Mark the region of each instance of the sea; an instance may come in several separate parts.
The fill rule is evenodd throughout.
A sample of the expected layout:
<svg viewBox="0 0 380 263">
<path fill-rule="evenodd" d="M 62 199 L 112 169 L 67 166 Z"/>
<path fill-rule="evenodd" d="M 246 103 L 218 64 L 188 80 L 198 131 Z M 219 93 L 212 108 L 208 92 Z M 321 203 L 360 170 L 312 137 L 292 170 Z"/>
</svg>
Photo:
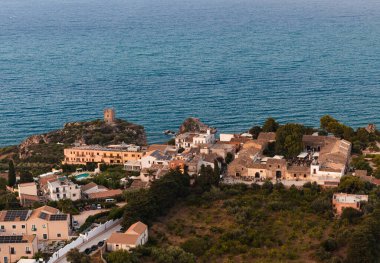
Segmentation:
<svg viewBox="0 0 380 263">
<path fill-rule="evenodd" d="M 261 125 L 267 117 L 273 117 L 281 123 L 297 122 L 318 128 L 320 116 L 329 114 L 348 125 L 358 128 L 372 122 L 380 126 L 380 0 L 0 0 L 0 146 L 17 144 L 30 135 L 61 128 L 66 122 L 90 120 L 102 117 L 104 107 L 114 107 L 117 117 L 145 126 L 149 143 L 165 142 L 168 138 L 162 132 L 167 129 L 176 131 L 184 119 L 190 116 L 197 117 L 222 132 L 243 132 L 255 125 Z"/>
</svg>

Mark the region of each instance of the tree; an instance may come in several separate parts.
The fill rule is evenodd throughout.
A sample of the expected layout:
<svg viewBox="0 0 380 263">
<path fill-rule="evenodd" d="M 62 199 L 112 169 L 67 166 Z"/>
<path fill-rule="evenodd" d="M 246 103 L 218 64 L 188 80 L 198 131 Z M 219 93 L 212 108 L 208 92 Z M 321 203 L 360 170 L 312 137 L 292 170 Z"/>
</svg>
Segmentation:
<svg viewBox="0 0 380 263">
<path fill-rule="evenodd" d="M 362 212 L 354 208 L 350 207 L 343 209 L 342 215 L 341 216 L 341 220 L 345 220 L 345 219 L 351 224 L 355 223 L 363 214 Z"/>
<path fill-rule="evenodd" d="M 234 160 L 234 155 L 232 153 L 228 152 L 226 155 L 225 159 L 225 163 L 228 165 L 230 163 Z"/>
<path fill-rule="evenodd" d="M 288 158 L 297 156 L 303 149 L 302 138 L 306 131 L 306 129 L 303 125 L 297 124 L 287 124 L 282 126 L 277 130 L 276 135 L 276 141 L 275 150 L 277 154 L 283 155 Z"/>
<path fill-rule="evenodd" d="M 0 178 L 0 190 L 6 190 L 7 182 L 7 180 L 3 178 Z"/>
<path fill-rule="evenodd" d="M 343 177 L 342 177 L 337 190 L 340 192 L 356 194 L 361 193 L 368 193 L 373 187 L 372 183 L 366 182 L 365 182 L 358 177 L 354 176 L 345 176 Z"/>
<path fill-rule="evenodd" d="M 185 251 L 193 254 L 198 257 L 203 255 L 210 247 L 210 242 L 205 238 L 192 237 L 185 241 L 181 246 L 181 248 Z"/>
<path fill-rule="evenodd" d="M 212 185 L 217 186 L 219 185 L 220 178 L 221 172 L 219 165 L 219 163 L 216 159 L 214 162 L 214 171 Z"/>
<path fill-rule="evenodd" d="M 129 252 L 130 251 L 122 250 L 118 250 L 112 252 L 107 255 L 107 262 L 112 263 L 138 263 L 139 261 L 134 254 Z"/>
<path fill-rule="evenodd" d="M 174 246 L 170 246 L 167 248 L 153 248 L 152 250 L 152 254 L 154 261 L 154 262 L 163 263 L 195 263 L 196 261 L 195 257 L 193 254 L 185 252 L 184 250 L 178 247 Z"/>
<path fill-rule="evenodd" d="M 200 174 L 196 179 L 196 185 L 197 187 L 199 192 L 202 192 L 209 191 L 214 182 L 214 171 L 211 166 L 208 166 L 202 165 L 200 170 Z"/>
<path fill-rule="evenodd" d="M 33 182 L 34 180 L 33 181 L 33 177 L 32 173 L 31 173 L 28 171 L 21 171 L 20 174 L 20 182 L 22 183 Z"/>
<path fill-rule="evenodd" d="M 75 249 L 72 249 L 68 252 L 66 258 L 67 256 L 67 261 L 71 262 L 72 263 L 90 263 L 91 261 L 89 256 L 84 254 L 85 253 L 80 253 L 78 249 L 77 248 L 73 248 Z"/>
<path fill-rule="evenodd" d="M 320 127 L 325 130 L 327 130 L 327 126 L 328 127 L 330 123 L 335 122 L 337 122 L 337 120 L 332 117 L 328 115 L 323 115 L 325 116 L 321 117 L 320 122 Z"/>
<path fill-rule="evenodd" d="M 259 134 L 262 130 L 263 129 L 259 126 L 254 126 L 248 131 L 253 137 L 253 139 L 257 139 Z"/>
<path fill-rule="evenodd" d="M 8 176 L 8 186 L 13 187 L 15 185 L 16 181 L 16 173 L 13 161 L 11 160 L 9 161 Z"/>
<path fill-rule="evenodd" d="M 275 120 L 274 118 L 268 118 L 265 122 L 262 129 L 263 132 L 276 132 L 279 127 L 279 125 Z"/>
<path fill-rule="evenodd" d="M 370 165 L 365 159 L 363 156 L 359 156 L 361 157 L 353 158 L 351 165 L 357 170 L 367 170 L 367 174 L 370 175 L 372 175 L 373 169 Z"/>
</svg>

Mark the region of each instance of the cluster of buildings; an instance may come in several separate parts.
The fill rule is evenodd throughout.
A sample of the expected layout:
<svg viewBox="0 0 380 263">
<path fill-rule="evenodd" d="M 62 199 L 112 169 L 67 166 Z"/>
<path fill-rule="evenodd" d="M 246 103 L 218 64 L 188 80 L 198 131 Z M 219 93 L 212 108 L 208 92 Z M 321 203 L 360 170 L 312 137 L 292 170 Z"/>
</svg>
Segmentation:
<svg viewBox="0 0 380 263">
<path fill-rule="evenodd" d="M 64 164 L 77 165 L 84 165 L 91 163 L 113 165 L 122 165 L 131 176 L 127 179 L 134 179 L 131 188 L 149 187 L 150 183 L 166 174 L 170 169 L 178 169 L 182 172 L 187 172 L 193 179 L 199 175 L 202 166 L 218 167 L 228 164 L 226 170 L 221 169 L 223 176 L 242 181 L 260 182 L 264 180 L 305 181 L 316 182 L 324 187 L 337 186 L 341 178 L 347 172 L 352 143 L 332 136 L 304 135 L 302 139 L 303 149 L 296 158 L 287 158 L 279 155 L 271 156 L 269 150 L 276 141 L 276 134 L 272 132 L 261 132 L 257 139 L 253 139 L 251 134 L 220 134 L 219 139 L 216 138 L 216 130 L 206 127 L 199 131 L 185 132 L 175 136 L 174 145 L 154 144 L 146 147 L 126 144 L 104 146 L 94 145 L 77 145 L 64 150 Z M 0 211 L 0 263 L 14 262 L 23 257 L 32 257 L 38 250 L 38 242 L 57 240 L 69 240 L 71 232 L 71 217 L 47 205 L 34 210 Z M 100 200 L 117 197 L 123 193 L 120 189 L 110 189 L 92 182 L 81 186 L 72 182 L 69 178 L 54 172 L 40 176 L 37 182 L 18 184 L 19 200 L 24 207 L 31 207 L 35 202 L 44 203 L 49 200 L 56 201 L 67 199 L 74 201 L 81 199 Z M 136 222 L 127 231 L 113 233 L 107 241 L 106 247 L 108 251 L 127 250 L 146 243 L 148 239 L 148 227 L 141 222 Z M 334 193 L 332 201 L 334 211 L 339 217 L 345 208 L 361 209 L 363 202 L 368 202 L 368 196 L 339 193 Z M 111 125 L 115 122 L 115 111 L 107 108 L 104 112 L 104 121 Z M 126 182 L 127 178 L 121 179 Z"/>
<path fill-rule="evenodd" d="M 269 157 L 264 154 L 269 144 L 275 142 L 276 138 L 275 133 L 260 133 L 257 139 L 244 142 L 242 146 L 242 150 L 237 153 L 235 159 L 228 167 L 228 175 L 232 177 L 236 177 L 248 180 L 259 180 L 274 179 L 304 181 L 312 181 L 324 186 L 337 186 L 341 178 L 347 171 L 350 158 L 351 148 L 351 143 L 345 140 L 330 136 L 308 135 L 304 135 L 302 139 L 304 150 L 295 158 L 288 159 L 278 155 Z"/>
<path fill-rule="evenodd" d="M 10 210 L 0 211 L 0 263 L 10 263 L 17 262 L 23 258 L 32 258 L 39 250 L 40 244 L 55 241 L 67 241 L 72 238 L 71 217 L 69 214 L 61 213 L 58 209 L 48 206 L 43 206 L 33 210 Z M 137 222 L 130 226 L 128 230 L 123 233 L 113 232 L 106 242 L 106 247 L 109 252 L 121 249 L 128 250 L 144 244 L 148 241 L 148 227 L 141 222 Z"/>
<path fill-rule="evenodd" d="M 46 204 L 49 201 L 57 201 L 67 199 L 74 201 L 83 199 L 96 200 L 104 200 L 108 198 L 114 198 L 121 195 L 122 191 L 119 189 L 110 189 L 92 182 L 82 186 L 72 182 L 68 177 L 55 173 L 48 173 L 50 174 L 40 176 L 37 182 L 22 183 L 18 185 L 18 193 L 20 204 L 24 207 L 31 207 L 36 203 Z"/>
<path fill-rule="evenodd" d="M 38 252 L 38 246 L 39 242 L 58 240 L 68 240 L 71 233 L 70 215 L 62 213 L 59 210 L 49 206 L 44 206 L 33 210 L 10 210 L 0 211 L 0 262 L 5 263 L 11 263 L 16 261 L 23 257 L 30 258 L 34 256 L 34 254 Z"/>
</svg>

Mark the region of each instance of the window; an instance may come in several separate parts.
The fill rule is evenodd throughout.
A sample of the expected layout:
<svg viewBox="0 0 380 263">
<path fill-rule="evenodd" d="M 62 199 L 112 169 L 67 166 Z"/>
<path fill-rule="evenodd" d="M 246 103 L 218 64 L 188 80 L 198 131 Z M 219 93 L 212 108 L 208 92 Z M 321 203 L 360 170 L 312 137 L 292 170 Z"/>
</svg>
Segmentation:
<svg viewBox="0 0 380 263">
<path fill-rule="evenodd" d="M 58 232 L 57 237 L 61 237 L 61 234 L 59 233 Z"/>
<path fill-rule="evenodd" d="M 16 229 L 16 225 L 12 225 L 12 229 Z"/>
<path fill-rule="evenodd" d="M 11 247 L 10 250 L 10 254 L 15 254 L 15 250 L 14 247 Z"/>
<path fill-rule="evenodd" d="M 9 257 L 4 257 L 4 263 L 9 263 L 8 258 Z"/>
<path fill-rule="evenodd" d="M 45 239 L 47 239 L 47 234 L 43 234 L 43 239 L 47 240 Z"/>
<path fill-rule="evenodd" d="M 313 169 L 313 174 L 316 174 L 316 169 Z"/>
<path fill-rule="evenodd" d="M 304 174 L 304 178 L 308 177 L 306 176 L 308 175 Z"/>
<path fill-rule="evenodd" d="M 36 231 L 37 230 L 35 225 L 32 225 L 32 231 Z"/>
<path fill-rule="evenodd" d="M 46 228 L 46 225 L 44 224 L 41 226 L 44 228 Z"/>
<path fill-rule="evenodd" d="M 25 229 L 26 226 L 24 225 L 20 226 L 23 228 L 21 229 Z"/>
<path fill-rule="evenodd" d="M 73 197 L 76 197 L 76 194 L 73 194 Z"/>
<path fill-rule="evenodd" d="M 278 168 L 280 168 L 280 165 L 278 165 Z"/>
<path fill-rule="evenodd" d="M 25 250 L 26 254 L 31 254 L 30 248 L 28 247 L 26 247 L 26 252 Z"/>
</svg>

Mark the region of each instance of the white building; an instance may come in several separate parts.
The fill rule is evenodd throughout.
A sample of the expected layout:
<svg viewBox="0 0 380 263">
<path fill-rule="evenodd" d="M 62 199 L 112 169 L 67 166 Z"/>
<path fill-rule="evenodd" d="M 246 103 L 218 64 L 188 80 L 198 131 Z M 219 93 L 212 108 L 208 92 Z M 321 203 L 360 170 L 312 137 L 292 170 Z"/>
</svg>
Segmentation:
<svg viewBox="0 0 380 263">
<path fill-rule="evenodd" d="M 148 168 L 149 168 L 154 164 L 158 164 L 167 166 L 172 158 L 171 156 L 161 152 L 162 151 L 156 150 L 146 153 L 140 160 L 141 164 L 141 169 Z"/>
<path fill-rule="evenodd" d="M 193 146 L 195 146 L 205 144 L 211 144 L 215 143 L 215 136 L 211 131 L 209 128 L 206 133 L 200 133 L 197 135 L 193 137 Z"/>
<path fill-rule="evenodd" d="M 223 142 L 230 142 L 234 137 L 235 139 L 235 135 L 233 134 L 220 134 L 220 141 Z"/>
<path fill-rule="evenodd" d="M 22 195 L 29 195 L 36 196 L 38 195 L 37 190 L 37 186 L 35 182 L 31 182 L 27 183 L 22 183 L 18 185 L 18 192 L 20 199 Z"/>
<path fill-rule="evenodd" d="M 188 149 L 193 147 L 197 147 L 199 145 L 211 144 L 215 143 L 215 134 L 209 129 L 207 129 L 206 133 L 192 132 L 188 132 L 181 134 L 177 135 L 175 139 L 175 144 L 177 148 L 181 148 Z"/>
<path fill-rule="evenodd" d="M 54 181 L 49 181 L 47 184 L 47 190 L 48 198 L 51 200 L 56 201 L 64 199 L 70 199 L 73 201 L 75 201 L 81 198 L 81 187 L 76 184 L 63 177 L 61 177 Z"/>
</svg>

